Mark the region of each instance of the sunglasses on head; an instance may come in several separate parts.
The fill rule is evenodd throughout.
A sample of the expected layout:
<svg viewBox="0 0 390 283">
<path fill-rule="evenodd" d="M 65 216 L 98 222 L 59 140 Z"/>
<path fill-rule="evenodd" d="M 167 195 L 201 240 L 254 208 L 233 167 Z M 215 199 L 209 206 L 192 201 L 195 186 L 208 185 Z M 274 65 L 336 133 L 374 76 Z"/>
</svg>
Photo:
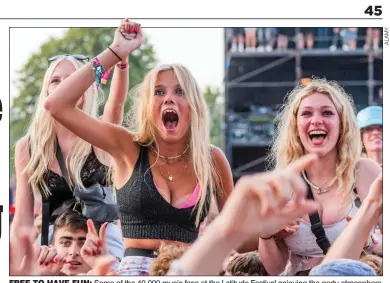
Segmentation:
<svg viewBox="0 0 390 283">
<path fill-rule="evenodd" d="M 82 62 L 85 61 L 89 61 L 89 57 L 84 55 L 78 54 L 63 54 L 61 55 L 57 55 L 52 57 L 48 59 L 48 63 L 51 63 L 59 59 L 60 58 L 65 57 L 69 57 L 67 56 L 73 57 L 73 58 Z"/>
</svg>

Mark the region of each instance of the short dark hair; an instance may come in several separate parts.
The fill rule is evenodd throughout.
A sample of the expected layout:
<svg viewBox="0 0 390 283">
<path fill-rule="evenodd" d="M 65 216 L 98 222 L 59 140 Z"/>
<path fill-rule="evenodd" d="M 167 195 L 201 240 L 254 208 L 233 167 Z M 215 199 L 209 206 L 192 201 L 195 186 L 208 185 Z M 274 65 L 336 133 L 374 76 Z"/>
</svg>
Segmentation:
<svg viewBox="0 0 390 283">
<path fill-rule="evenodd" d="M 54 236 L 57 230 L 63 228 L 65 228 L 71 232 L 75 232 L 82 231 L 86 233 L 88 232 L 87 222 L 87 218 L 75 212 L 71 211 L 66 211 L 57 218 L 54 224 L 54 229 L 53 236 Z"/>
</svg>

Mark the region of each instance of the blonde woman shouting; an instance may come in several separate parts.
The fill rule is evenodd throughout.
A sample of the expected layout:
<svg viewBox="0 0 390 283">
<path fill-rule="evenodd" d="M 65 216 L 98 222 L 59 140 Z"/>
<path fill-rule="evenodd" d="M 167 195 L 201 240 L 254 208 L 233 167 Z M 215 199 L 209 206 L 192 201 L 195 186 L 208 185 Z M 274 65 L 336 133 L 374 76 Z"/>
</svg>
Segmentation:
<svg viewBox="0 0 390 283">
<path fill-rule="evenodd" d="M 126 20 L 115 34 L 114 42 L 93 60 L 91 65 L 85 66 L 64 81 L 45 101 L 45 108 L 57 121 L 84 140 L 109 153 L 113 160 L 114 180 L 119 208 L 121 225 L 125 248 L 125 257 L 118 270 L 118 274 L 137 275 L 147 275 L 156 250 L 162 241 L 170 243 L 191 243 L 198 237 L 199 225 L 207 215 L 212 197 L 216 197 L 220 209 L 223 205 L 233 186 L 232 176 L 229 165 L 222 151 L 210 145 L 210 117 L 205 100 L 196 81 L 188 69 L 178 64 L 157 66 L 149 72 L 140 86 L 136 89 L 134 107 L 131 113 L 130 129 L 108 123 L 87 115 L 77 107 L 77 102 L 94 81 L 100 81 L 102 74 L 98 71 L 109 68 L 141 46 L 143 36 L 139 25 Z M 135 30 L 136 36 L 127 36 Z"/>
</svg>

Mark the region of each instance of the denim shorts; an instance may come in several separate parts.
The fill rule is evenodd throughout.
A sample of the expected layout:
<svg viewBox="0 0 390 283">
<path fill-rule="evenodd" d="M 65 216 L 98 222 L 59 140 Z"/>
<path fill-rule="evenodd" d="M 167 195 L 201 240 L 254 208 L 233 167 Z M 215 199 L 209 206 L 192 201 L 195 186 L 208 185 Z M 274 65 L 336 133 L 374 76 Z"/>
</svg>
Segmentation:
<svg viewBox="0 0 390 283">
<path fill-rule="evenodd" d="M 233 28 L 233 36 L 244 35 L 244 28 Z"/>
</svg>

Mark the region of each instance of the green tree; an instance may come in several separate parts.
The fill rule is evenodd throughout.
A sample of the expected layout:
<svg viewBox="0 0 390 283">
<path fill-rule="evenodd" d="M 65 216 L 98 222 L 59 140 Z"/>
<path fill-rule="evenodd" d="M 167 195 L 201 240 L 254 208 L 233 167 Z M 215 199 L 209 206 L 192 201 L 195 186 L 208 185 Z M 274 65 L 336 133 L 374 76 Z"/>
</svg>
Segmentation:
<svg viewBox="0 0 390 283">
<path fill-rule="evenodd" d="M 211 143 L 222 148 L 221 129 L 223 114 L 223 104 L 221 103 L 222 95 L 218 88 L 214 89 L 208 86 L 204 92 L 204 96 L 210 112 L 211 118 Z"/>
<path fill-rule="evenodd" d="M 14 98 L 11 111 L 10 132 L 10 170 L 12 175 L 14 169 L 13 161 L 14 155 L 14 143 L 25 134 L 35 108 L 35 104 L 40 91 L 44 75 L 48 65 L 47 59 L 58 54 L 83 54 L 92 58 L 100 53 L 112 42 L 115 28 L 69 28 L 61 38 L 51 38 L 40 46 L 40 50 L 36 53 L 31 55 L 22 68 L 18 72 L 18 79 L 15 83 L 19 92 L 18 96 Z M 140 50 L 135 51 L 129 58 L 130 68 L 130 88 L 140 83 L 145 75 L 156 63 L 155 53 L 152 46 L 148 42 L 146 35 L 143 44 Z M 109 82 L 103 87 L 105 99 L 107 99 L 110 86 Z M 128 99 L 125 106 L 125 111 L 127 111 L 131 103 L 131 99 Z M 103 105 L 100 110 L 102 112 Z"/>
</svg>

